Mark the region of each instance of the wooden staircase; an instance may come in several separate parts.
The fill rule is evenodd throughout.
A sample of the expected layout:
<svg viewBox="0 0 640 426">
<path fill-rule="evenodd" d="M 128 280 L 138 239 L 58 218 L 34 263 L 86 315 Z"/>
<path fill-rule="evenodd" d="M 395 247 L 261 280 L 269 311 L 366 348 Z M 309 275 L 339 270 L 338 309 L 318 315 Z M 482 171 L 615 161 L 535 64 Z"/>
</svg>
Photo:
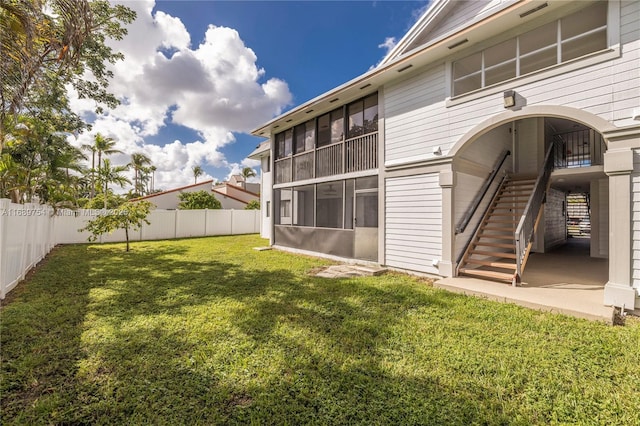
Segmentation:
<svg viewBox="0 0 640 426">
<path fill-rule="evenodd" d="M 536 179 L 522 178 L 505 179 L 485 215 L 475 236 L 467 248 L 460 263 L 458 274 L 513 283 L 516 279 L 516 253 L 514 233 L 535 185 Z M 523 270 L 527 259 L 529 251 L 527 250 L 523 263 Z"/>
</svg>

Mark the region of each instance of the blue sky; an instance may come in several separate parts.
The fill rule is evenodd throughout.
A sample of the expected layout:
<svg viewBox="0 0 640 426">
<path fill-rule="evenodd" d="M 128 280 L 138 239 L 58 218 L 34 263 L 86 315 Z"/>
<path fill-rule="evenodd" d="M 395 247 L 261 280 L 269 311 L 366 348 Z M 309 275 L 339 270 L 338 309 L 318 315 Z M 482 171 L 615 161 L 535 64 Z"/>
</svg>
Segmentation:
<svg viewBox="0 0 640 426">
<path fill-rule="evenodd" d="M 193 183 L 190 170 L 193 165 L 202 165 L 208 177 L 223 180 L 246 165 L 258 168 L 246 157 L 261 140 L 249 135 L 249 131 L 275 116 L 363 73 L 380 61 L 387 52 L 386 41 L 400 39 L 424 9 L 427 1 L 177 1 L 129 0 L 122 3 L 136 10 L 138 18 L 131 27 L 127 38 L 112 45 L 128 58 L 114 68 L 115 77 L 111 88 L 123 101 L 123 105 L 96 120 L 92 134 L 99 131 L 118 140 L 119 148 L 128 154 L 138 151 L 149 155 L 158 169 L 155 186 L 165 189 Z M 81 100 L 72 103 L 80 113 L 88 112 L 93 106 Z M 86 143 L 83 139 L 92 136 L 88 134 L 80 137 L 77 143 Z M 121 156 L 113 162 L 127 162 L 126 156 Z"/>
</svg>

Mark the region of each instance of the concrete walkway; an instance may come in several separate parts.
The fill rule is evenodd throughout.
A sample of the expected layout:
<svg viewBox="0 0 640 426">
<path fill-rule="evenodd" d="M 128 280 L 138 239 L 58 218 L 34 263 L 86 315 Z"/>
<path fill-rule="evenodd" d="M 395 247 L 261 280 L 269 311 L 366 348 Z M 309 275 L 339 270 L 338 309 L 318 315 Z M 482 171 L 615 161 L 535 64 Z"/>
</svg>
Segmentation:
<svg viewBox="0 0 640 426">
<path fill-rule="evenodd" d="M 569 243 L 558 249 L 546 254 L 533 253 L 530 257 L 522 279 L 522 286 L 514 287 L 508 284 L 465 277 L 444 278 L 434 283 L 435 287 L 455 292 L 483 297 L 493 300 L 512 303 L 525 307 L 559 313 L 587 319 L 604 321 L 609 323 L 613 322 L 614 308 L 603 306 L 604 294 L 604 286 L 608 278 L 608 259 L 589 258 L 589 239 L 570 239 Z"/>
</svg>

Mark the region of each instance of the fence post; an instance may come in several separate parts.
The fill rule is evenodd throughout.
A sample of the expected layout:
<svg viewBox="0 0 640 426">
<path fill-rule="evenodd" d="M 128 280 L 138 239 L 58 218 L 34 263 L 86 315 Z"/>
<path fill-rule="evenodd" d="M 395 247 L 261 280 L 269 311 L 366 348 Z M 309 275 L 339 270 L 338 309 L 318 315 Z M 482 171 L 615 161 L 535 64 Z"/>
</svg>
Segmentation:
<svg viewBox="0 0 640 426">
<path fill-rule="evenodd" d="M 233 230 L 234 214 L 235 210 L 233 209 L 231 209 L 230 222 L 230 235 L 234 235 Z"/>
<path fill-rule="evenodd" d="M 6 245 L 6 241 L 7 235 L 6 229 L 8 213 L 7 211 L 10 205 L 10 199 L 0 199 L 0 299 L 5 299 L 6 277 Z"/>
</svg>

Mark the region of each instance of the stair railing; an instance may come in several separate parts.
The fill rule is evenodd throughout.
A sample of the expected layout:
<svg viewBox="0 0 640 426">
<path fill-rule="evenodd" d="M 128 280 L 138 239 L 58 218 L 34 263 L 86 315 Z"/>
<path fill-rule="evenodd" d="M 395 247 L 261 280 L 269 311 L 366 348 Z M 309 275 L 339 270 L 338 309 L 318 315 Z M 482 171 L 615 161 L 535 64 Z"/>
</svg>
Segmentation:
<svg viewBox="0 0 640 426">
<path fill-rule="evenodd" d="M 513 283 L 514 285 L 520 281 L 522 275 L 523 263 L 534 233 L 541 208 L 544 202 L 546 193 L 554 166 L 554 158 L 553 153 L 554 145 L 551 144 L 546 153 L 544 162 L 533 189 L 514 234 L 516 250 L 516 273 Z"/>
<path fill-rule="evenodd" d="M 485 198 L 492 184 L 498 176 L 508 156 L 511 154 L 509 150 L 505 150 L 488 178 L 483 185 L 477 194 L 468 210 L 457 226 L 455 232 L 456 235 L 464 232 L 470 221 Z M 479 219 L 473 231 L 464 245 L 465 249 L 460 252 L 456 261 L 456 270 L 460 267 L 460 263 L 464 256 L 469 246 L 478 232 L 483 219 Z M 507 175 L 503 173 L 495 190 L 491 195 L 491 201 L 495 198 L 503 183 Z M 481 218 L 484 217 L 487 211 L 492 206 L 490 201 L 482 213 Z"/>
<path fill-rule="evenodd" d="M 455 234 L 459 234 L 465 231 L 466 228 L 482 202 L 491 186 L 496 178 L 506 159 L 511 153 L 508 149 L 502 152 L 501 159 L 496 164 L 490 175 L 476 195 L 470 207 L 465 214 L 456 227 Z"/>
</svg>

